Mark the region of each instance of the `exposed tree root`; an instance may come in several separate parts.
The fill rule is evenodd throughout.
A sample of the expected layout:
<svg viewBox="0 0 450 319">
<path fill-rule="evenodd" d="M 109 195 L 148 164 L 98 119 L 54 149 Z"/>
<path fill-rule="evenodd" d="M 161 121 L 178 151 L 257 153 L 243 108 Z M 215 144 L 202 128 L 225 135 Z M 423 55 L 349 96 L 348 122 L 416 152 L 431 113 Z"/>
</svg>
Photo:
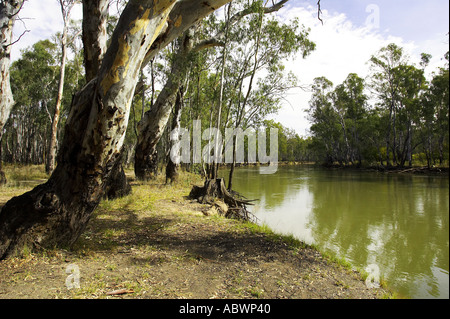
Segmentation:
<svg viewBox="0 0 450 319">
<path fill-rule="evenodd" d="M 217 179 L 212 179 L 206 180 L 204 186 L 193 186 L 188 198 L 197 199 L 200 203 L 212 205 L 219 213 L 227 218 L 234 218 L 253 222 L 256 221 L 256 217 L 246 209 L 248 205 L 253 205 L 254 200 L 248 200 L 238 193 L 233 191 L 229 191 L 226 189 L 224 179 L 221 178 Z"/>
</svg>

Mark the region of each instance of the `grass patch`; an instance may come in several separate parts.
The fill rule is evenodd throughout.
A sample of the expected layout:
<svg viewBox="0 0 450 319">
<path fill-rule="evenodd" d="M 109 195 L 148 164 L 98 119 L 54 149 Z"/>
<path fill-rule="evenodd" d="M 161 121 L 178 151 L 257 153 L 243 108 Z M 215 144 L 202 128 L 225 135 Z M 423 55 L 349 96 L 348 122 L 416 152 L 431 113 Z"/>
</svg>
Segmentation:
<svg viewBox="0 0 450 319">
<path fill-rule="evenodd" d="M 329 252 L 322 252 L 322 256 L 329 262 L 336 264 L 345 269 L 349 270 L 353 270 L 354 268 L 352 264 L 348 261 L 347 260 Z"/>
<path fill-rule="evenodd" d="M 151 210 L 154 208 L 155 200 L 157 199 L 153 191 L 149 189 L 148 185 L 139 185 L 141 186 L 134 187 L 131 194 L 125 197 L 115 199 L 111 200 L 102 200 L 96 210 L 96 214 L 100 215 L 104 213 L 108 214 L 112 212 L 125 211 L 133 211 L 138 212 Z"/>
<path fill-rule="evenodd" d="M 251 222 L 242 222 L 242 227 L 248 230 L 254 234 L 263 234 L 270 240 L 284 243 L 293 249 L 301 249 L 310 248 L 315 249 L 315 247 L 307 244 L 296 238 L 294 235 L 290 234 L 284 235 L 286 234 L 279 234 L 275 232 L 266 224 L 259 225 Z"/>
<path fill-rule="evenodd" d="M 50 177 L 45 171 L 44 165 L 34 165 L 4 164 L 3 167 L 6 176 L 9 182 L 26 182 L 35 181 L 46 180 Z"/>
</svg>

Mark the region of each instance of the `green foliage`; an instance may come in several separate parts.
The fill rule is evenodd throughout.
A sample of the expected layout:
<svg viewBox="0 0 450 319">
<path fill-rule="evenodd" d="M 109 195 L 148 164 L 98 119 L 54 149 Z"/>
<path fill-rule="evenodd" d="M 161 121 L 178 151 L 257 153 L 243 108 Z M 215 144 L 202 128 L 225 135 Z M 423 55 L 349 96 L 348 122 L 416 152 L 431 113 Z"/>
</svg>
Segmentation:
<svg viewBox="0 0 450 319">
<path fill-rule="evenodd" d="M 418 158 L 414 153 L 422 150 L 426 157 L 428 166 L 436 164 L 436 159 L 442 165 L 448 158 L 448 69 L 441 69 L 439 73 L 434 75 L 430 85 L 425 81 L 424 70 L 432 56 L 423 53 L 420 68 L 410 64 L 402 49 L 393 43 L 381 49 L 370 60 L 372 73 L 367 82 L 351 73 L 344 82 L 336 87 L 324 77 L 316 78 L 312 88 L 313 92 L 308 112 L 313 138 L 311 146 L 327 164 L 355 165 L 368 164 L 394 165 L 398 166 L 413 165 L 413 161 Z M 370 97 L 368 88 L 375 94 L 371 97 L 376 99 L 377 104 L 371 106 L 368 102 Z"/>
<path fill-rule="evenodd" d="M 269 131 L 272 127 L 278 129 L 278 160 L 284 162 L 312 162 L 316 161 L 316 155 L 312 148 L 312 138 L 308 137 L 304 138 L 299 136 L 295 131 L 284 126 L 280 123 L 276 122 L 273 120 L 263 120 L 263 127 L 267 130 L 266 135 L 266 145 L 269 145 Z"/>
<path fill-rule="evenodd" d="M 45 160 L 50 132 L 50 127 L 55 108 L 59 73 L 60 53 L 59 35 L 54 35 L 53 41 L 47 40 L 39 41 L 22 51 L 21 57 L 12 64 L 10 69 L 11 75 L 11 85 L 15 102 L 10 118 L 5 128 L 5 132 L 2 139 L 4 160 L 8 162 L 32 164 L 41 164 Z M 75 43 L 71 43 L 71 58 L 66 64 L 66 69 L 59 130 L 58 137 L 62 137 L 66 120 L 73 94 L 79 90 L 84 83 L 82 60 L 82 54 Z"/>
<path fill-rule="evenodd" d="M 48 101 L 54 96 L 55 92 L 57 68 L 55 59 L 57 46 L 48 40 L 44 40 L 36 43 L 30 48 L 22 51 L 22 58 L 12 64 L 11 69 L 11 84 L 16 103 L 16 108 L 25 105 L 29 105 L 36 104 L 43 100 Z"/>
</svg>

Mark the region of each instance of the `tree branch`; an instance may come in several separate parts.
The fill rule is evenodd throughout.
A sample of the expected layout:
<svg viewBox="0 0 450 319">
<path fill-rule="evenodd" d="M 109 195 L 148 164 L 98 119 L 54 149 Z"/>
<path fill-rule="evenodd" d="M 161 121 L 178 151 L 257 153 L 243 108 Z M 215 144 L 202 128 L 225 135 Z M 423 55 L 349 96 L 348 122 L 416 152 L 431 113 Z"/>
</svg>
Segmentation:
<svg viewBox="0 0 450 319">
<path fill-rule="evenodd" d="M 18 39 L 13 42 L 9 43 L 11 44 L 3 45 L 4 49 L 9 48 L 7 47 L 11 46 L 20 41 L 21 38 L 28 32 L 30 32 L 30 30 L 26 29 L 28 30 L 26 30 L 20 35 Z"/>
<path fill-rule="evenodd" d="M 202 51 L 200 50 L 206 49 L 212 47 L 224 47 L 225 45 L 225 43 L 214 37 L 200 42 L 194 47 L 192 51 L 195 52 Z"/>
<path fill-rule="evenodd" d="M 153 43 L 144 60 L 142 67 L 146 65 L 153 59 L 160 49 L 166 46 L 183 33 L 196 22 L 199 21 L 231 0 L 205 0 L 200 4 L 196 1 L 178 1 L 175 6 L 171 11 L 166 25 L 162 30 L 159 35 Z"/>
<path fill-rule="evenodd" d="M 196 8 L 196 12 L 201 11 L 201 14 L 197 15 L 195 20 L 191 20 L 192 18 L 189 13 L 193 4 L 189 1 L 184 1 L 178 2 L 176 6 L 169 15 L 169 22 L 155 41 L 154 44 L 147 54 L 143 64 L 143 67 L 148 64 L 151 59 L 155 56 L 155 52 L 158 51 L 157 48 L 165 46 L 185 31 L 184 25 L 191 25 L 193 21 L 198 21 L 219 7 L 229 2 L 229 0 L 212 0 L 208 1 L 204 1 L 200 9 Z M 230 19 L 230 24 L 234 24 L 245 16 L 256 13 L 254 9 L 248 8 L 236 14 Z M 270 7 L 265 7 L 262 13 L 266 14 L 275 12 L 281 9 L 288 0 L 282 0 Z M 218 43 L 223 36 L 223 32 L 221 32 L 212 39 L 203 42 L 211 41 L 211 46 L 223 46 Z M 181 16 L 182 18 L 180 26 L 176 26 Z M 213 42 L 216 45 L 212 45 Z M 207 48 L 208 46 L 203 47 Z"/>
<path fill-rule="evenodd" d="M 321 21 L 321 22 L 323 26 L 323 21 L 321 17 L 322 12 L 321 9 L 321 0 L 318 0 L 317 7 L 318 5 L 318 20 Z"/>
<path fill-rule="evenodd" d="M 235 14 L 230 20 L 230 24 L 232 24 L 238 21 L 244 17 L 251 14 L 257 13 L 254 9 L 250 8 L 241 11 Z M 270 7 L 264 7 L 263 9 L 263 13 L 266 14 L 272 13 L 277 11 L 281 9 L 288 0 L 281 0 L 281 1 L 277 3 Z"/>
</svg>

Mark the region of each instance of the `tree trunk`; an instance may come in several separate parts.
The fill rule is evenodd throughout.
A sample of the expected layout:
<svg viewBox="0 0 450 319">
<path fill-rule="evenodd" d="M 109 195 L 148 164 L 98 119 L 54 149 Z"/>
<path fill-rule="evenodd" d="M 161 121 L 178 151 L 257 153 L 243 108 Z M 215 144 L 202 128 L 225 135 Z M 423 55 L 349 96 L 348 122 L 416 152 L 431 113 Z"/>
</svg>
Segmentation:
<svg viewBox="0 0 450 319">
<path fill-rule="evenodd" d="M 106 29 L 109 3 L 108 0 L 83 0 L 83 12 L 82 35 L 84 51 L 84 61 L 86 84 L 95 77 L 99 70 L 105 53 L 107 49 L 107 34 Z M 131 187 L 127 180 L 122 163 L 123 158 L 121 155 L 113 167 L 105 189 L 106 198 L 109 200 L 125 196 L 131 193 Z"/>
<path fill-rule="evenodd" d="M 130 194 L 132 190 L 127 178 L 123 166 L 123 151 L 121 151 L 119 157 L 116 161 L 111 171 L 110 177 L 107 179 L 104 191 L 104 197 L 109 200 L 120 198 L 126 196 Z"/>
<path fill-rule="evenodd" d="M 88 82 L 95 78 L 100 67 L 104 55 L 107 49 L 107 31 L 106 31 L 108 12 L 109 0 L 83 0 L 83 13 L 82 32 L 84 60 L 86 78 L 86 82 Z"/>
<path fill-rule="evenodd" d="M 145 113 L 143 118 L 138 125 L 138 140 L 135 155 L 135 175 L 138 180 L 148 180 L 155 177 L 157 170 L 157 145 L 162 136 L 177 98 L 177 94 L 183 81 L 185 81 L 189 66 L 188 56 L 192 49 L 193 42 L 194 28 L 190 28 L 185 34 L 179 45 L 178 51 L 174 60 L 168 80 L 151 109 Z"/>
<path fill-rule="evenodd" d="M 227 46 L 229 29 L 230 21 L 231 3 L 229 3 L 227 11 L 227 15 L 225 29 L 225 37 L 221 61 L 220 80 L 219 96 L 218 103 L 217 128 L 215 139 L 215 150 L 217 150 L 219 146 L 219 137 L 221 122 L 222 109 L 223 99 L 224 83 L 225 67 L 227 56 Z M 219 163 L 213 163 L 212 179 L 217 179 L 218 175 L 218 167 Z"/>
<path fill-rule="evenodd" d="M 5 173 L 3 171 L 2 154 L 2 140 L 0 137 L 0 186 L 5 184 L 7 183 L 7 179 Z"/>
<path fill-rule="evenodd" d="M 439 154 L 439 164 L 442 165 L 444 161 L 444 146 L 445 136 L 442 134 L 441 134 L 438 140 Z"/>
<path fill-rule="evenodd" d="M 178 140 L 181 126 L 180 120 L 181 122 L 181 117 L 183 106 L 183 101 L 184 89 L 185 88 L 181 87 L 177 95 L 177 99 L 175 104 L 174 113 L 172 121 L 172 131 Z M 174 163 L 170 156 L 166 168 L 166 185 L 170 179 L 170 183 L 176 182 L 178 177 L 178 173 L 179 163 Z"/>
<path fill-rule="evenodd" d="M 231 164 L 229 175 L 228 186 L 228 190 L 231 191 L 232 189 L 232 184 L 234 172 L 236 161 L 236 139 L 237 138 L 233 137 L 233 161 Z"/>
<path fill-rule="evenodd" d="M 261 12 L 260 18 L 257 37 L 255 50 L 254 53 L 254 65 L 251 73 L 246 95 L 245 96 L 241 106 L 238 111 L 239 115 L 237 119 L 235 128 L 239 127 L 244 117 L 246 106 L 250 96 L 252 89 L 253 82 L 255 77 L 258 64 L 258 54 L 260 46 L 262 24 L 264 16 Z M 236 139 L 234 136 L 233 149 L 233 162 L 230 170 L 229 177 L 228 190 L 231 191 L 232 189 L 232 181 L 235 167 L 236 163 Z M 242 87 L 242 81 L 241 84 Z"/>
<path fill-rule="evenodd" d="M 407 148 L 407 158 L 409 167 L 412 167 L 412 151 L 413 153 L 412 144 L 412 133 L 413 135 L 412 128 L 412 124 L 410 119 L 408 122 L 407 130 L 408 129 Z"/>
<path fill-rule="evenodd" d="M 391 133 L 392 121 L 393 109 L 393 105 L 391 104 L 389 115 L 389 119 L 387 132 L 386 139 L 386 165 L 388 168 L 391 167 L 390 156 L 390 145 Z"/>
<path fill-rule="evenodd" d="M 22 7 L 24 0 L 6 0 L 0 2 L 0 142 L 2 139 L 3 129 L 8 119 L 14 103 L 14 99 L 12 93 L 10 83 L 10 58 L 11 48 L 13 44 L 12 38 L 13 27 L 18 13 Z M 6 183 L 6 176 L 2 170 L 2 166 L 0 164 L 0 185 Z"/>
<path fill-rule="evenodd" d="M 14 102 L 10 84 L 10 58 L 11 48 L 13 44 L 12 38 L 13 36 L 12 31 L 17 15 L 23 4 L 23 0 L 21 1 L 6 0 L 0 2 L 0 134 L 2 134 L 4 126 L 9 117 L 10 112 Z"/>
<path fill-rule="evenodd" d="M 46 165 L 46 171 L 49 175 L 53 171 L 55 167 L 55 163 L 57 147 L 57 133 L 61 106 L 63 94 L 65 75 L 65 69 L 67 53 L 67 44 L 68 22 L 71 10 L 74 4 L 74 2 L 69 3 L 66 8 L 64 2 L 60 0 L 61 9 L 63 17 L 64 24 L 63 31 L 61 39 L 61 60 L 58 91 L 56 101 L 55 108 L 55 112 L 52 120 L 50 140 L 48 148 L 48 155 Z"/>
<path fill-rule="evenodd" d="M 393 143 L 392 147 L 393 151 L 393 162 L 397 167 L 398 165 L 398 153 L 397 155 L 398 149 L 398 144 L 399 144 L 397 140 L 397 112 L 396 107 L 394 107 L 393 118 Z"/>
<path fill-rule="evenodd" d="M 430 168 L 431 168 L 431 161 L 432 151 L 431 147 L 432 143 L 432 136 L 429 132 L 426 138 L 426 142 L 424 142 L 424 148 L 426 156 L 427 163 L 427 167 Z"/>
</svg>

